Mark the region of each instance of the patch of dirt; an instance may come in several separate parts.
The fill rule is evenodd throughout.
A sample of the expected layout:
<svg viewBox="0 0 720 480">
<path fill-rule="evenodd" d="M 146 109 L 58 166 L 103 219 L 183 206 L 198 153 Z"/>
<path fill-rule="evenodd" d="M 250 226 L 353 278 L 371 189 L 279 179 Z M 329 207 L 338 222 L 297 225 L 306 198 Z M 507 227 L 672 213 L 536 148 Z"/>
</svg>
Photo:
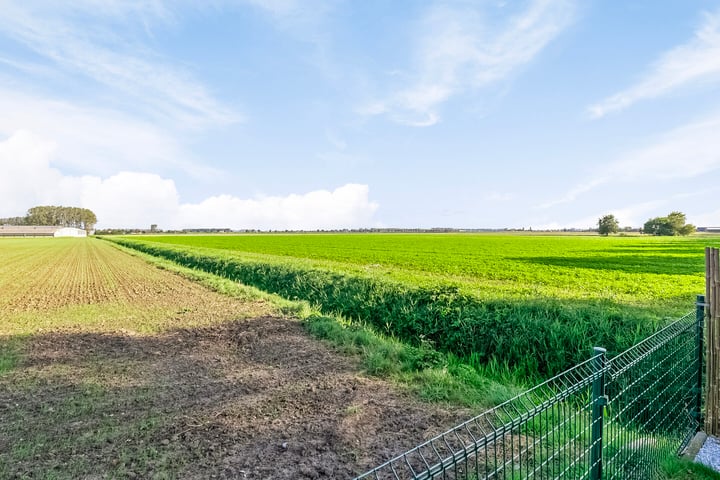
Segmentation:
<svg viewBox="0 0 720 480">
<path fill-rule="evenodd" d="M 58 478 L 195 478 L 286 479 L 351 478 L 442 431 L 470 415 L 468 411 L 450 411 L 435 405 L 422 404 L 383 381 L 360 376 L 356 360 L 333 352 L 330 347 L 309 337 L 298 320 L 263 317 L 230 322 L 219 326 L 175 330 L 151 336 L 64 331 L 35 335 L 26 346 L 23 364 L 0 378 L 0 433 L 0 476 L 11 478 L 44 478 L 51 473 Z"/>
</svg>

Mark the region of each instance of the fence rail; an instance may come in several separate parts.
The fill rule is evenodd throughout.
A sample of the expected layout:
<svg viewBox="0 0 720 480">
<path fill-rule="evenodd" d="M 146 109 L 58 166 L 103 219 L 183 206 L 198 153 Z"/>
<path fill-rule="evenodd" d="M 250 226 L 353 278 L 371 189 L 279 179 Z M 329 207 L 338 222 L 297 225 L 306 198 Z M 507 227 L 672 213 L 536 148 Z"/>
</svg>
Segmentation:
<svg viewBox="0 0 720 480">
<path fill-rule="evenodd" d="M 603 348 L 596 348 L 590 359 L 404 453 L 360 476 L 355 480 L 498 479 L 620 479 L 627 480 L 651 478 L 663 459 L 678 452 L 685 447 L 699 427 L 702 384 L 704 297 L 699 295 L 696 312 L 689 313 L 638 344 L 608 360 Z"/>
</svg>

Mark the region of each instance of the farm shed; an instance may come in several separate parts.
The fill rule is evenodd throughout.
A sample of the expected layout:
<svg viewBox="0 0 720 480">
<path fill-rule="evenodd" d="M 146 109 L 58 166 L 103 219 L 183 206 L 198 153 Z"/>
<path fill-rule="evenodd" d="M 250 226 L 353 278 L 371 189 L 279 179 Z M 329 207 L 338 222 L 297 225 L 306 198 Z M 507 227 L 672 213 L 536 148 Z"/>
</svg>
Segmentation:
<svg viewBox="0 0 720 480">
<path fill-rule="evenodd" d="M 53 226 L 19 226 L 5 225 L 0 227 L 0 236 L 19 236 L 24 237 L 31 236 L 54 236 L 55 232 L 61 227 Z"/>
<path fill-rule="evenodd" d="M 87 237 L 87 232 L 83 229 L 76 228 L 72 227 L 64 227 L 58 229 L 53 236 L 56 237 Z"/>
<path fill-rule="evenodd" d="M 36 237 L 86 237 L 87 235 L 86 230 L 70 227 L 48 226 L 22 226 L 0 225 L 0 236 Z"/>
</svg>

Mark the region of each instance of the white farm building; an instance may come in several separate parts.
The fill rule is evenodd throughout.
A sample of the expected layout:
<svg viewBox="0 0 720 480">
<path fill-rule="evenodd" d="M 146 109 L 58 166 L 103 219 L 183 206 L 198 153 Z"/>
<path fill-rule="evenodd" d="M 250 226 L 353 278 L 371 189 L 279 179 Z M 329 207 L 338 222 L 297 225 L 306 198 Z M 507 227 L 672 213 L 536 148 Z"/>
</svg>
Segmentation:
<svg viewBox="0 0 720 480">
<path fill-rule="evenodd" d="M 87 237 L 87 232 L 83 229 L 76 228 L 72 227 L 63 227 L 54 232 L 53 237 Z"/>
<path fill-rule="evenodd" d="M 47 237 L 51 236 L 56 237 L 86 237 L 87 233 L 84 229 L 80 229 L 72 227 L 48 226 L 24 226 L 0 225 L 0 236 L 31 237 Z"/>
</svg>

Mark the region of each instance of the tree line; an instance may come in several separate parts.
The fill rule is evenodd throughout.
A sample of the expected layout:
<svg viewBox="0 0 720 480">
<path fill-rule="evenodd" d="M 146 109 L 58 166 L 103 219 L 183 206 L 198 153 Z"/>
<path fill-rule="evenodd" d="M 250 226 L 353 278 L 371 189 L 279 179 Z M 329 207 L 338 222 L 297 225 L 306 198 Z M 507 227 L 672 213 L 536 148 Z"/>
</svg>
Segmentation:
<svg viewBox="0 0 720 480">
<path fill-rule="evenodd" d="M 696 226 L 686 223 L 686 216 L 683 212 L 674 211 L 666 216 L 652 218 L 644 223 L 641 233 L 659 236 L 681 236 L 688 235 L 696 231 Z M 601 217 L 598 221 L 598 232 L 602 235 L 607 235 L 619 232 L 619 223 L 615 216 L 611 214 Z"/>
<path fill-rule="evenodd" d="M 30 225 L 58 226 L 79 228 L 88 231 L 92 230 L 97 222 L 97 218 L 94 212 L 86 208 L 57 206 L 37 206 L 29 209 L 25 217 L 18 217 L 0 218 L 0 224 L 17 226 Z"/>
</svg>

